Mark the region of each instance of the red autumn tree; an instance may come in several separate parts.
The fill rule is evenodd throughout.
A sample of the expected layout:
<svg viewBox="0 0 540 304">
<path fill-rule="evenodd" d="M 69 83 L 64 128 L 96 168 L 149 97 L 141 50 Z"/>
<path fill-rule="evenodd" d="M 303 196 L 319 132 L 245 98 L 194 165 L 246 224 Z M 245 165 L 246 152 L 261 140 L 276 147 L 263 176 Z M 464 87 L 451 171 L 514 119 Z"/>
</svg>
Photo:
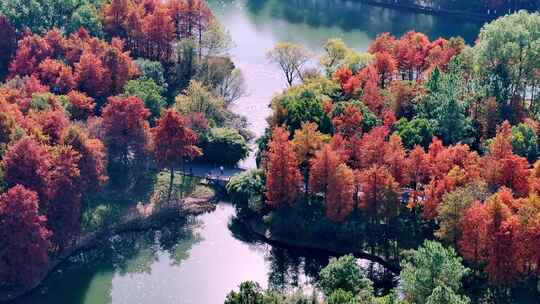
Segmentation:
<svg viewBox="0 0 540 304">
<path fill-rule="evenodd" d="M 105 84 L 109 84 L 109 90 L 105 90 L 105 96 L 109 96 L 118 94 L 122 92 L 127 81 L 137 74 L 137 69 L 130 57 L 129 54 L 123 51 L 123 42 L 118 39 L 113 39 L 111 43 L 111 47 L 108 47 L 104 53 L 102 59 L 103 65 L 105 69 L 104 80 L 103 80 Z"/>
<path fill-rule="evenodd" d="M 178 39 L 185 38 L 187 34 L 187 25 L 186 18 L 187 5 L 186 1 L 182 0 L 172 0 L 167 3 L 169 13 L 173 24 L 175 29 L 175 38 Z"/>
<path fill-rule="evenodd" d="M 63 110 L 56 110 L 54 111 L 50 111 L 40 112 L 38 115 L 38 121 L 44 134 L 48 136 L 49 142 L 51 144 L 55 144 L 59 143 L 63 135 L 70 123 L 68 118 Z"/>
<path fill-rule="evenodd" d="M 27 35 L 19 41 L 17 50 L 11 62 L 9 69 L 10 77 L 13 77 L 17 75 L 22 76 L 30 75 L 37 71 L 39 63 L 51 55 L 51 49 L 47 42 L 41 37 L 37 35 Z"/>
<path fill-rule="evenodd" d="M 67 96 L 69 103 L 67 108 L 70 114 L 72 119 L 77 120 L 85 120 L 94 113 L 95 103 L 94 99 L 81 92 L 77 91 L 70 91 Z"/>
<path fill-rule="evenodd" d="M 155 11 L 144 20 L 144 31 L 146 35 L 147 45 L 149 45 L 146 56 L 144 57 L 156 60 L 167 60 L 171 54 L 172 50 L 172 43 L 174 39 L 174 34 L 175 30 L 172 18 L 170 16 L 168 11 L 165 7 L 159 6 Z"/>
<path fill-rule="evenodd" d="M 334 72 L 333 79 L 336 81 L 340 84 L 343 91 L 349 94 L 351 93 L 350 90 L 346 90 L 345 87 L 346 85 L 353 76 L 353 73 L 351 69 L 344 67 L 339 67 L 335 73 Z"/>
<path fill-rule="evenodd" d="M 351 157 L 353 160 L 353 164 L 352 168 L 359 169 L 366 169 L 376 164 L 382 166 L 385 162 L 384 158 L 387 144 L 386 139 L 389 133 L 389 129 L 383 126 L 381 127 L 376 127 L 369 132 L 363 134 L 361 140 L 355 141 Z"/>
<path fill-rule="evenodd" d="M 146 52 L 147 45 L 146 45 L 143 18 L 144 13 L 140 6 L 131 10 L 128 15 L 125 24 L 127 32 L 127 36 L 126 40 L 127 46 L 131 51 L 131 54 L 135 55 L 136 57 L 141 56 L 143 57 L 146 56 Z"/>
<path fill-rule="evenodd" d="M 395 135 L 391 135 L 388 142 L 384 147 L 384 163 L 388 168 L 390 172 L 395 179 L 401 186 L 405 186 L 409 184 L 410 178 L 409 167 L 408 169 L 406 158 L 406 153 L 403 147 L 400 136 Z"/>
<path fill-rule="evenodd" d="M 71 244 L 74 237 L 80 232 L 82 206 L 81 203 L 81 178 L 78 164 L 81 158 L 79 153 L 69 146 L 58 146 L 53 153 L 53 164 L 50 176 L 50 200 L 46 206 L 48 221 L 48 226 L 53 232 L 52 240 L 56 250 L 60 250 Z"/>
<path fill-rule="evenodd" d="M 344 109 L 342 113 L 331 120 L 337 133 L 339 133 L 348 138 L 361 134 L 362 128 L 363 114 L 358 108 L 351 105 L 347 105 Z"/>
<path fill-rule="evenodd" d="M 529 187 L 528 178 L 529 172 L 529 164 L 526 158 L 515 155 L 512 150 L 512 131 L 509 123 L 506 120 L 499 128 L 497 134 L 491 143 L 488 156 L 484 157 L 483 175 L 491 189 L 497 189 L 502 186 L 510 187 L 518 196 L 524 196 L 528 193 Z"/>
<path fill-rule="evenodd" d="M 291 205 L 295 202 L 299 191 L 299 186 L 302 180 L 302 176 L 298 167 L 298 162 L 291 144 L 289 140 L 289 133 L 285 128 L 277 127 L 272 131 L 272 138 L 268 146 L 268 152 L 266 158 L 266 196 L 268 205 L 273 208 L 278 208 L 287 204 Z"/>
<path fill-rule="evenodd" d="M 59 94 L 64 94 L 68 92 L 73 89 L 76 85 L 76 83 L 73 72 L 71 67 L 63 63 L 62 61 L 47 58 L 39 64 L 39 78 L 44 84 L 49 86 L 52 92 Z"/>
<path fill-rule="evenodd" d="M 414 100 L 421 90 L 421 86 L 415 82 L 406 82 L 397 80 L 399 81 L 392 81 L 390 87 L 390 95 L 394 105 L 394 110 L 396 115 L 401 118 L 403 117 L 411 119 L 416 115 L 415 105 Z"/>
<path fill-rule="evenodd" d="M 37 192 L 41 203 L 47 202 L 47 198 L 49 182 L 49 171 L 51 164 L 51 158 L 50 154 L 45 147 L 40 144 L 30 137 L 24 137 L 13 144 L 6 153 L 3 159 L 4 179 L 9 187 L 19 184 L 24 186 L 29 189 Z"/>
<path fill-rule="evenodd" d="M 521 226 L 516 216 L 510 216 L 501 223 L 498 229 L 492 235 L 492 241 L 489 248 L 489 258 L 488 263 L 485 269 L 491 282 L 498 284 L 507 284 L 516 281 L 524 271 L 525 265 L 523 259 L 523 241 L 521 233 Z"/>
<path fill-rule="evenodd" d="M 110 89 L 110 78 L 107 74 L 107 71 L 101 59 L 89 51 L 85 51 L 81 56 L 79 62 L 75 64 L 75 73 L 78 85 L 78 88 L 90 96 L 94 97 L 94 98 L 106 96 Z"/>
<path fill-rule="evenodd" d="M 364 87 L 362 98 L 363 103 L 374 113 L 379 116 L 382 116 L 383 111 L 384 107 L 383 101 L 383 97 L 378 86 L 377 82 L 373 81 L 367 81 Z"/>
<path fill-rule="evenodd" d="M 478 154 L 470 150 L 469 146 L 463 144 L 459 144 L 447 147 L 444 147 L 439 139 L 434 138 L 430 145 L 428 155 L 431 166 L 431 171 L 434 179 L 441 179 L 446 175 L 456 166 L 460 168 L 466 168 L 467 173 L 471 176 L 479 176 L 479 171 L 478 167 L 479 159 Z"/>
<path fill-rule="evenodd" d="M 329 144 L 332 150 L 336 151 L 338 155 L 341 162 L 348 164 L 349 167 L 354 168 L 353 165 L 359 162 L 356 160 L 351 158 L 352 154 L 352 147 L 355 146 L 355 142 L 359 141 L 359 139 L 355 137 L 351 138 L 351 140 L 347 139 L 339 133 L 336 133 L 331 139 Z"/>
<path fill-rule="evenodd" d="M 328 192 L 325 203 L 327 218 L 335 222 L 342 222 L 353 211 L 354 207 L 355 183 L 355 179 L 353 171 L 344 164 L 340 164 L 331 175 L 328 182 Z"/>
<path fill-rule="evenodd" d="M 337 169 L 341 162 L 338 153 L 332 149 L 329 144 L 323 146 L 321 150 L 320 150 L 315 153 L 315 157 L 311 160 L 311 164 L 309 182 L 309 186 L 311 190 L 315 193 L 323 193 L 326 201 L 329 191 L 329 185 L 331 180 L 335 174 Z"/>
<path fill-rule="evenodd" d="M 130 8 L 132 4 L 130 0 L 113 0 L 108 4 L 103 7 L 104 22 L 105 29 L 109 35 L 113 37 L 117 36 L 120 37 L 125 37 L 124 23 L 128 15 Z"/>
<path fill-rule="evenodd" d="M 387 32 L 378 35 L 375 39 L 370 45 L 367 51 L 373 54 L 380 52 L 387 52 L 391 54 L 393 54 L 397 45 L 398 41 L 397 40 L 394 36 Z"/>
<path fill-rule="evenodd" d="M 397 70 L 397 62 L 390 53 L 386 52 L 379 52 L 375 54 L 375 61 L 374 63 L 379 75 L 380 81 L 380 85 L 382 89 L 385 89 L 387 83 L 389 83 L 393 78 Z"/>
<path fill-rule="evenodd" d="M 66 133 L 66 135 L 63 139 L 63 144 L 71 146 L 80 156 L 76 166 L 80 169 L 81 186 L 82 192 L 91 191 L 95 191 L 107 181 L 107 156 L 105 148 L 103 144 L 99 139 L 89 138 L 88 134 L 82 129 L 76 126 L 72 126 Z"/>
<path fill-rule="evenodd" d="M 499 284 L 507 283 L 515 280 L 525 271 L 525 264 L 524 259 L 526 255 L 523 232 L 520 221 L 513 213 L 510 206 L 514 205 L 511 194 L 507 189 L 503 189 L 486 200 L 484 205 L 476 203 L 465 213 L 460 223 L 462 234 L 459 244 L 460 251 L 467 260 L 480 264 L 486 264 L 486 271 L 490 280 L 494 283 Z"/>
<path fill-rule="evenodd" d="M 123 166 L 129 166 L 135 161 L 140 160 L 145 154 L 147 146 L 149 125 L 147 119 L 150 114 L 149 110 L 145 108 L 142 100 L 137 97 L 129 97 L 125 98 L 119 97 L 110 97 L 107 104 L 103 109 L 102 113 L 104 134 L 104 139 L 107 146 L 110 160 Z"/>
<path fill-rule="evenodd" d="M 68 43 L 61 29 L 55 27 L 44 34 L 43 39 L 49 47 L 50 53 L 50 57 L 57 58 L 62 57 L 66 51 Z"/>
<path fill-rule="evenodd" d="M 429 40 L 425 34 L 412 31 L 410 31 L 401 37 L 396 46 L 394 55 L 398 63 L 398 67 L 403 79 L 413 80 L 421 76 L 422 71 L 422 67 L 424 67 L 426 54 L 425 55 L 425 50 L 429 42 Z"/>
<path fill-rule="evenodd" d="M 205 32 L 214 16 L 204 0 L 190 0 L 185 2 L 183 18 L 182 17 L 183 21 L 180 22 L 181 29 L 176 31 L 182 33 L 184 38 L 192 38 L 198 42 L 199 48 L 199 56 L 201 56 L 201 51 L 202 41 Z"/>
<path fill-rule="evenodd" d="M 168 198 L 169 202 L 172 191 L 174 176 L 174 167 L 179 164 L 183 167 L 184 161 L 193 159 L 203 153 L 196 145 L 198 135 L 194 131 L 187 127 L 186 119 L 172 109 L 168 109 L 163 113 L 156 126 L 152 131 L 152 149 L 159 166 L 170 170 L 170 176 Z"/>
<path fill-rule="evenodd" d="M 37 194 L 18 184 L 17 186 L 10 188 L 7 192 L 0 195 L 0 244 L 2 244 L 2 249 L 0 252 L 0 281 L 10 284 L 21 284 L 30 286 L 42 269 L 48 263 L 48 251 L 50 243 L 51 232 L 46 228 L 47 220 L 45 216 L 39 215 L 38 210 L 39 210 Z"/>
<path fill-rule="evenodd" d="M 526 256 L 528 263 L 536 274 L 540 274 L 540 212 L 538 212 L 529 222 L 526 232 L 524 243 L 527 249 Z"/>
<path fill-rule="evenodd" d="M 292 145 L 304 177 L 305 193 L 309 193 L 310 160 L 314 157 L 316 152 L 323 146 L 324 135 L 317 130 L 319 126 L 315 123 L 309 122 L 304 122 L 301 129 L 295 130 Z"/>
<path fill-rule="evenodd" d="M 360 187 L 362 191 L 361 204 L 362 209 L 364 209 L 374 222 L 384 221 L 387 222 L 398 214 L 400 202 L 400 190 L 399 185 L 392 176 L 388 169 L 384 166 L 379 166 L 375 165 L 368 169 L 361 171 L 359 174 Z"/>
<path fill-rule="evenodd" d="M 485 206 L 479 202 L 475 202 L 464 214 L 460 221 L 461 236 L 458 242 L 459 250 L 461 254 L 467 261 L 479 264 L 487 261 L 487 258 L 489 242 L 488 228 L 489 222 L 489 214 Z"/>
<path fill-rule="evenodd" d="M 406 166 L 408 170 L 412 186 L 415 192 L 413 194 L 411 203 L 416 206 L 418 197 L 418 193 L 421 185 L 425 185 L 429 181 L 430 177 L 430 166 L 428 156 L 422 147 L 416 145 L 409 153 L 406 162 Z"/>
</svg>

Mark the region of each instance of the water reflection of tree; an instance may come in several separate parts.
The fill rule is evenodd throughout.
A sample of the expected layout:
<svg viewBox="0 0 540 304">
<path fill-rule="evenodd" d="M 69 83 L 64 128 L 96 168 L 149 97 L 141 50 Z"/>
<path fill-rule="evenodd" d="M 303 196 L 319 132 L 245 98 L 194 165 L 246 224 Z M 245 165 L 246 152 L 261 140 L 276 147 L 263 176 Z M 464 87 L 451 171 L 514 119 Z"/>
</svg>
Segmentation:
<svg viewBox="0 0 540 304">
<path fill-rule="evenodd" d="M 268 288 L 280 291 L 291 291 L 297 288 L 313 286 L 317 282 L 320 270 L 327 265 L 329 260 L 332 255 L 327 251 L 308 248 L 286 246 L 272 245 L 264 243 L 259 236 L 252 233 L 246 226 L 243 221 L 236 217 L 232 217 L 229 223 L 229 229 L 235 238 L 244 242 L 252 245 L 257 248 L 265 248 L 265 258 L 269 266 L 268 281 Z M 397 275 L 383 266 L 375 262 L 364 259 L 361 259 L 360 265 L 368 277 L 373 281 L 376 292 L 381 293 L 385 293 L 397 284 Z M 388 253 L 393 247 L 384 242 L 378 237 L 372 244 L 372 250 L 377 253 Z M 298 226 L 294 227 L 288 227 L 284 229 L 291 235 L 291 231 L 300 229 Z M 351 241 L 357 242 L 358 239 L 354 240 L 352 235 Z M 297 226 L 300 221 L 293 221 Z M 342 235 L 347 235 L 351 233 L 347 232 Z M 317 216 L 312 218 L 320 220 Z M 320 236 L 320 230 L 317 234 Z M 335 239 L 335 233 L 332 237 Z"/>
<path fill-rule="evenodd" d="M 197 220 L 191 219 L 186 220 L 180 220 L 169 224 L 158 230 L 152 230 L 141 233 L 128 234 L 115 237 L 108 248 L 111 263 L 120 274 L 147 273 L 151 273 L 153 263 L 158 260 L 160 255 L 166 254 L 170 257 L 172 265 L 180 265 L 180 263 L 189 257 L 189 252 L 193 245 L 201 241 L 201 237 L 197 232 L 195 228 L 198 224 Z"/>
<path fill-rule="evenodd" d="M 465 22 L 459 21 L 460 27 L 455 27 L 456 20 L 445 16 L 432 16 L 367 5 L 359 1 L 355 2 L 338 0 L 297 0 L 291 1 L 269 0 L 247 0 L 246 5 L 251 15 L 256 15 L 259 20 L 253 20 L 256 24 L 268 18 L 282 19 L 292 24 L 305 24 L 317 28 L 322 26 L 327 27 L 338 27 L 345 31 L 359 30 L 367 32 L 371 38 L 382 32 L 389 32 L 399 36 L 409 30 L 414 29 L 428 34 L 432 39 L 441 35 L 446 37 L 460 35 L 470 42 L 474 40 L 482 23 Z M 266 16 L 262 14 L 266 12 Z"/>
</svg>

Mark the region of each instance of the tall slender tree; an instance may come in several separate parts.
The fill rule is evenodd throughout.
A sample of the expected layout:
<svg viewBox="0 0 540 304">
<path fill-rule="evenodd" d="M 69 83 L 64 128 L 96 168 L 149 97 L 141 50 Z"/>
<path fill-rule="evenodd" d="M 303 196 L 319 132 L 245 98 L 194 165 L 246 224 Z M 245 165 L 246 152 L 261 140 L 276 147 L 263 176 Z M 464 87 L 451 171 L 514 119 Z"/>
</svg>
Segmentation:
<svg viewBox="0 0 540 304">
<path fill-rule="evenodd" d="M 190 160 L 202 154 L 202 150 L 195 145 L 197 141 L 197 135 L 194 131 L 187 127 L 187 123 L 185 118 L 179 114 L 173 109 L 168 109 L 163 113 L 156 126 L 152 131 L 152 149 L 159 166 L 163 168 L 169 168 L 170 172 L 169 191 L 168 190 L 167 202 L 170 202 L 174 178 L 174 169 L 176 165 L 180 164 L 183 170 L 183 165 L 186 160 Z"/>
<path fill-rule="evenodd" d="M 276 127 L 272 133 L 272 138 L 268 146 L 268 150 L 266 162 L 266 193 L 267 201 L 270 207 L 275 208 L 283 207 L 288 204 L 291 205 L 297 200 L 299 189 L 299 184 L 303 178 L 298 168 L 298 161 L 295 154 L 289 139 L 289 133 L 284 127 Z"/>
</svg>

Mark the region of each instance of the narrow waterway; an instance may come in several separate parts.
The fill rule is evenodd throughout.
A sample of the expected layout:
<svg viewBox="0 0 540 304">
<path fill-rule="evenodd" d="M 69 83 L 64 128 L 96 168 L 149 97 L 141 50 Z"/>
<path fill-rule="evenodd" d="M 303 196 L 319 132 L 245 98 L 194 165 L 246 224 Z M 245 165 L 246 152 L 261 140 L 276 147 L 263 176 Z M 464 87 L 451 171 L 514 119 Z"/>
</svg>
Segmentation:
<svg viewBox="0 0 540 304">
<path fill-rule="evenodd" d="M 70 304 L 164 304 L 175 303 L 222 304 L 227 293 L 241 282 L 247 280 L 259 281 L 263 287 L 284 288 L 307 287 L 329 257 L 315 253 L 276 248 L 256 241 L 233 220 L 234 208 L 227 204 L 220 204 L 215 212 L 201 216 L 191 222 L 172 224 L 158 231 L 116 237 L 106 242 L 100 249 L 77 256 L 52 275 L 41 288 L 17 303 Z M 461 35 L 469 42 L 474 41 L 481 25 L 441 16 L 431 16 L 363 5 L 356 1 L 326 0 L 215 0 L 209 2 L 220 22 L 229 30 L 235 44 L 231 54 L 236 64 L 244 72 L 249 95 L 237 101 L 233 110 L 247 117 L 253 131 L 257 136 L 263 133 L 270 110 L 268 105 L 273 95 L 285 88 L 279 69 L 268 63 L 265 57 L 266 51 L 279 41 L 290 41 L 302 44 L 316 52 L 321 52 L 321 46 L 328 38 L 341 37 L 354 49 L 365 50 L 378 33 L 386 31 L 398 36 L 412 29 L 426 33 L 431 39 Z M 255 161 L 251 158 L 241 165 L 252 168 Z"/>
<path fill-rule="evenodd" d="M 73 258 L 50 276 L 45 285 L 35 292 L 18 302 L 24 304 L 38 303 L 49 304 L 89 304 L 112 303 L 119 304 L 150 303 L 222 303 L 228 292 L 238 286 L 242 281 L 249 280 L 260 282 L 263 287 L 271 286 L 280 289 L 287 289 L 310 286 L 311 279 L 328 260 L 328 256 L 298 251 L 275 248 L 258 241 L 238 223 L 234 219 L 235 210 L 230 204 L 220 203 L 215 211 L 184 222 L 172 223 L 159 230 L 118 236 L 104 242 L 98 249 L 83 253 Z"/>
</svg>

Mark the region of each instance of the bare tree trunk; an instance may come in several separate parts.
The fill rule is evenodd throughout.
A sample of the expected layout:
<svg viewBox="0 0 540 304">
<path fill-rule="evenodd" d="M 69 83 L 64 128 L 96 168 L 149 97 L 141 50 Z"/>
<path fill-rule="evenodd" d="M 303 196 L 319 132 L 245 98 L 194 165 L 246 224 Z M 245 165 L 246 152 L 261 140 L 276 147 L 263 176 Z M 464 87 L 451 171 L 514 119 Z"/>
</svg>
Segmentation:
<svg viewBox="0 0 540 304">
<path fill-rule="evenodd" d="M 170 168 L 170 174 L 169 189 L 167 203 L 169 206 L 171 197 L 172 192 L 174 177 L 174 168 L 172 165 Z"/>
</svg>

